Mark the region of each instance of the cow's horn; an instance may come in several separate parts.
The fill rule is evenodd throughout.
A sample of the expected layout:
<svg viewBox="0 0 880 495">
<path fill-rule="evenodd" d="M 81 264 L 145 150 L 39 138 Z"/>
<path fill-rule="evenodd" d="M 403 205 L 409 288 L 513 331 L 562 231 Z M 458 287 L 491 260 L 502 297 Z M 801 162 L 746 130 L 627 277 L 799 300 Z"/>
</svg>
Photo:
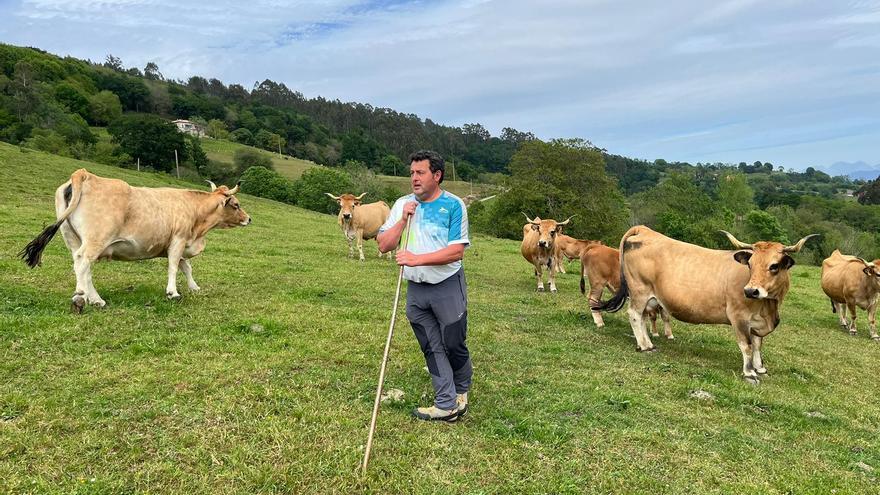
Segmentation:
<svg viewBox="0 0 880 495">
<path fill-rule="evenodd" d="M 233 195 L 237 193 L 240 189 L 241 180 L 240 182 L 239 180 L 235 187 L 228 191 L 227 195 Z"/>
<path fill-rule="evenodd" d="M 328 192 L 325 193 L 325 194 L 333 199 L 338 201 L 341 198 L 339 197 L 334 195 Z"/>
<path fill-rule="evenodd" d="M 356 199 L 360 200 L 368 193 L 366 192 L 365 192 L 360 195 L 356 197 Z"/>
<path fill-rule="evenodd" d="M 540 223 L 536 221 L 538 217 L 536 217 L 536 220 L 531 219 L 523 212 L 521 212 L 525 217 L 526 218 L 528 223 L 533 224 L 537 224 Z"/>
<path fill-rule="evenodd" d="M 811 234 L 806 236 L 801 239 L 795 244 L 790 246 L 786 246 L 783 248 L 783 252 L 788 253 L 796 253 L 800 251 L 803 247 L 806 241 L 812 237 L 816 237 L 821 234 Z"/>
<path fill-rule="evenodd" d="M 208 182 L 211 187 L 211 191 L 214 192 L 217 188 L 217 187 L 212 181 L 208 180 L 205 181 Z"/>
<path fill-rule="evenodd" d="M 754 249 L 754 246 L 751 244 L 744 243 L 735 238 L 732 234 L 726 231 L 722 230 L 720 232 L 726 235 L 732 244 L 738 249 Z"/>
<path fill-rule="evenodd" d="M 563 222 L 560 222 L 556 224 L 558 225 L 567 225 L 571 219 L 572 218 L 577 215 L 571 215 L 570 217 Z"/>
</svg>

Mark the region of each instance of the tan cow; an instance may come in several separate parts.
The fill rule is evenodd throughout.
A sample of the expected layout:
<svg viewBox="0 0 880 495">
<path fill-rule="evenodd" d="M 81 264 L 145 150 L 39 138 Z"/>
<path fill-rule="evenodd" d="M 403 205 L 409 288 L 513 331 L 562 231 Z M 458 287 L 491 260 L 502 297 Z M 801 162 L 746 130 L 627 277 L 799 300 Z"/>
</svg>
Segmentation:
<svg viewBox="0 0 880 495">
<path fill-rule="evenodd" d="M 533 220 L 524 214 L 528 222 L 523 228 L 523 239 L 521 247 L 521 252 L 524 258 L 534 265 L 537 282 L 537 291 L 543 292 L 544 288 L 542 271 L 545 265 L 548 269 L 548 279 L 551 293 L 557 292 L 555 281 L 556 270 L 554 266 L 558 258 L 558 246 L 555 242 L 556 237 L 564 226 L 570 221 L 571 217 L 563 222 L 558 222 L 554 220 L 541 220 L 538 216 Z"/>
<path fill-rule="evenodd" d="M 349 245 L 349 257 L 353 257 L 353 241 L 356 241 L 360 261 L 364 261 L 363 247 L 363 240 L 375 239 L 381 227 L 390 215 L 390 207 L 383 201 L 362 205 L 361 200 L 367 193 L 356 196 L 352 194 L 344 194 L 337 196 L 330 193 L 325 193 L 340 204 L 340 211 L 338 215 L 338 222 Z"/>
<path fill-rule="evenodd" d="M 622 284 L 613 298 L 594 309 L 616 311 L 630 298 L 628 314 L 639 351 L 655 351 L 647 332 L 644 319 L 647 311 L 659 307 L 681 321 L 698 324 L 728 324 L 733 326 L 743 361 L 743 376 L 755 384 L 759 376 L 767 372 L 761 357 L 762 340 L 778 326 L 780 306 L 790 286 L 789 269 L 795 264 L 789 253 L 799 252 L 810 235 L 791 246 L 765 241 L 748 244 L 740 242 L 731 234 L 724 232 L 738 251 L 713 250 L 671 239 L 644 226 L 636 226 L 627 231 L 620 243 Z"/>
<path fill-rule="evenodd" d="M 581 274 L 580 287 L 582 294 L 586 292 L 585 277 L 590 282 L 589 302 L 591 307 L 599 304 L 603 292 L 606 287 L 613 293 L 620 287 L 620 269 L 619 250 L 598 243 L 586 246 L 581 252 L 580 256 L 581 264 Z M 667 339 L 674 339 L 671 327 L 669 315 L 658 306 L 656 309 L 647 311 L 646 315 L 652 322 L 651 335 L 658 338 L 657 325 L 658 312 L 664 322 L 664 333 Z M 594 323 L 600 328 L 604 327 L 604 322 L 601 312 L 591 308 Z"/>
<path fill-rule="evenodd" d="M 602 244 L 602 241 L 592 240 L 582 240 L 574 238 L 561 233 L 556 236 L 556 241 L 559 247 L 557 254 L 556 266 L 559 273 L 566 273 L 564 266 L 566 260 L 580 259 L 581 252 L 590 246 L 596 244 Z"/>
<path fill-rule="evenodd" d="M 70 180 L 61 185 L 55 192 L 56 223 L 48 227 L 21 251 L 21 256 L 31 268 L 40 264 L 43 250 L 59 229 L 73 257 L 77 285 L 72 301 L 74 311 L 81 312 L 86 303 L 101 307 L 106 304 L 96 291 L 92 281 L 91 267 L 97 260 L 121 260 L 126 261 L 168 257 L 168 279 L 165 293 L 169 299 L 178 299 L 176 276 L 179 268 L 184 274 L 192 292 L 200 289 L 193 278 L 189 259 L 201 253 L 205 246 L 205 235 L 212 229 L 249 225 L 252 218 L 241 209 L 235 194 L 239 191 L 239 184 L 231 189 L 211 183 L 212 192 L 169 188 L 133 187 L 121 180 L 99 177 L 81 168 L 73 173 Z"/>
<path fill-rule="evenodd" d="M 823 261 L 822 267 L 821 286 L 826 295 L 831 299 L 832 311 L 838 314 L 841 327 L 848 330 L 852 335 L 856 335 L 856 306 L 867 310 L 870 334 L 872 339 L 880 340 L 876 330 L 875 315 L 880 295 L 880 259 L 870 262 L 853 256 L 843 255 L 836 249 L 831 255 Z M 847 324 L 845 315 L 848 308 L 851 318 L 851 323 Z"/>
</svg>

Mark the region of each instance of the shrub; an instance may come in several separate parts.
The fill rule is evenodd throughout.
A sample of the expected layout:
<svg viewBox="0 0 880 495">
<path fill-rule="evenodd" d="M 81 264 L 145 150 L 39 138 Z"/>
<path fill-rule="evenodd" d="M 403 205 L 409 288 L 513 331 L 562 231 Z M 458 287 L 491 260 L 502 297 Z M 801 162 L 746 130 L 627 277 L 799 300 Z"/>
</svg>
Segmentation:
<svg viewBox="0 0 880 495">
<path fill-rule="evenodd" d="M 304 208 L 323 213 L 334 214 L 338 213 L 338 203 L 324 194 L 330 192 L 337 196 L 344 191 L 349 191 L 353 189 L 354 185 L 349 175 L 339 170 L 321 167 L 316 167 L 308 170 L 293 184 L 293 193 L 295 197 L 295 204 Z"/>
<path fill-rule="evenodd" d="M 273 171 L 273 165 L 270 157 L 256 150 L 247 148 L 243 148 L 235 151 L 233 158 L 233 162 L 237 171 L 242 172 L 252 167 L 262 167 Z"/>
<path fill-rule="evenodd" d="M 255 166 L 247 169 L 241 177 L 242 185 L 242 192 L 253 195 L 281 202 L 294 204 L 294 192 L 293 183 L 276 172 L 260 166 Z"/>
</svg>

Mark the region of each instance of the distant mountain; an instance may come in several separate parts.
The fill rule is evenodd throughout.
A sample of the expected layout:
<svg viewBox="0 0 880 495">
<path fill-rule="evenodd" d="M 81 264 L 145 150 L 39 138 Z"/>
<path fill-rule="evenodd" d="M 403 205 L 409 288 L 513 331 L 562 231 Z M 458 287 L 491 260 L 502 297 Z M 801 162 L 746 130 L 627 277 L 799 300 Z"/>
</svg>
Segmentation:
<svg viewBox="0 0 880 495">
<path fill-rule="evenodd" d="M 853 179 L 873 180 L 880 176 L 880 164 L 870 165 L 864 161 L 850 162 L 840 162 L 836 162 L 828 166 L 822 167 L 818 167 L 831 176 L 845 175 Z"/>
</svg>

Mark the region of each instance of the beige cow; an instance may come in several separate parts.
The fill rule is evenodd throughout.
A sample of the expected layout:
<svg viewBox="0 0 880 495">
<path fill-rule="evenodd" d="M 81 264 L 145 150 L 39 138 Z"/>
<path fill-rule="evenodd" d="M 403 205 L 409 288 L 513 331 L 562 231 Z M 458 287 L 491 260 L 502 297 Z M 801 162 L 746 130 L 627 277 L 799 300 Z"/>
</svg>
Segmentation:
<svg viewBox="0 0 880 495">
<path fill-rule="evenodd" d="M 852 335 L 856 335 L 856 307 L 867 310 L 870 336 L 875 340 L 880 340 L 876 330 L 875 315 L 880 295 L 880 260 L 869 261 L 853 256 L 843 255 L 839 250 L 835 250 L 831 255 L 823 261 L 822 267 L 821 286 L 826 295 L 831 299 L 832 311 L 837 313 L 842 327 L 849 330 Z M 852 320 L 847 324 L 846 317 L 847 308 Z"/>
<path fill-rule="evenodd" d="M 380 228 L 385 222 L 390 214 L 390 207 L 382 201 L 362 205 L 361 200 L 367 193 L 356 196 L 352 194 L 344 194 L 337 196 L 330 193 L 324 193 L 338 202 L 340 206 L 338 217 L 338 222 L 349 245 L 349 257 L 353 257 L 353 240 L 357 247 L 360 261 L 364 261 L 363 241 L 376 238 Z M 380 251 L 379 256 L 383 255 Z"/>
<path fill-rule="evenodd" d="M 544 292 L 543 275 L 543 268 L 548 267 L 548 279 L 551 293 L 557 292 L 555 281 L 556 270 L 554 268 L 558 258 L 558 246 L 555 242 L 556 237 L 561 231 L 563 226 L 567 225 L 571 217 L 563 222 L 547 219 L 543 220 L 537 217 L 531 219 L 526 215 L 528 222 L 523 228 L 523 240 L 521 246 L 521 253 L 526 260 L 534 266 L 538 292 Z"/>
<path fill-rule="evenodd" d="M 760 375 L 767 373 L 761 354 L 762 339 L 770 334 L 780 323 L 779 310 L 790 285 L 789 269 L 794 265 L 794 259 L 788 254 L 800 251 L 810 235 L 791 246 L 763 241 L 749 244 L 738 241 L 733 235 L 724 232 L 738 251 L 713 250 L 672 239 L 643 226 L 637 226 L 627 230 L 620 243 L 621 286 L 612 299 L 594 309 L 615 311 L 621 308 L 628 296 L 630 300 L 628 314 L 639 352 L 656 350 L 648 335 L 644 319 L 650 310 L 661 308 L 678 320 L 698 324 L 727 324 L 733 326 L 743 361 L 742 373 L 746 380 L 757 384 Z"/>
<path fill-rule="evenodd" d="M 72 300 L 72 308 L 80 313 L 86 303 L 101 307 L 106 304 L 97 292 L 92 280 L 91 266 L 99 260 L 118 260 L 127 261 L 168 257 L 168 280 L 165 293 L 169 299 L 180 299 L 176 282 L 178 269 L 184 273 L 189 287 L 193 292 L 200 289 L 193 277 L 189 259 L 201 253 L 205 247 L 205 236 L 211 229 L 244 226 L 251 223 L 251 217 L 241 209 L 235 194 L 240 190 L 238 185 L 231 189 L 211 183 L 211 192 L 184 189 L 133 187 L 121 180 L 100 177 L 80 168 L 55 192 L 56 223 L 48 227 L 21 251 L 20 255 L 31 268 L 40 264 L 43 250 L 59 229 L 73 257 L 76 287 Z"/>
</svg>

